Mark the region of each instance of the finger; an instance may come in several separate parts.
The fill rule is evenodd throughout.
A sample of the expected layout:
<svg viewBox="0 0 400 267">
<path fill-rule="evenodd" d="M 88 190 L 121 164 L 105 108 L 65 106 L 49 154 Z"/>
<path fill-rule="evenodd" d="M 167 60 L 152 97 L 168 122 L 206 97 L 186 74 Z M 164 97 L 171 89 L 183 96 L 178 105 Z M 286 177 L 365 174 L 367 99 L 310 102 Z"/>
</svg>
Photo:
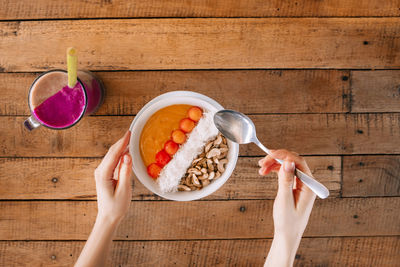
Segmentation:
<svg viewBox="0 0 400 267">
<path fill-rule="evenodd" d="M 265 160 L 267 156 L 263 158 L 258 161 L 258 163 L 259 167 L 263 167 L 264 163 Z"/>
<path fill-rule="evenodd" d="M 120 139 L 113 145 L 112 145 L 100 164 L 100 166 L 104 174 L 104 177 L 111 178 L 114 170 L 121 156 L 124 152 L 129 142 L 130 136 L 130 131 L 127 131 L 124 136 Z"/>
<path fill-rule="evenodd" d="M 303 184 L 296 176 L 294 180 L 294 185 L 293 194 L 296 206 L 297 206 L 298 201 L 299 203 L 299 198 L 301 194 L 303 186 Z"/>
<path fill-rule="evenodd" d="M 269 155 L 266 156 L 258 161 L 258 165 L 261 167 L 263 167 L 263 166 L 265 163 L 266 162 L 270 160 L 271 156 Z M 270 149 L 269 151 L 272 153 L 276 151 L 277 150 Z"/>
<path fill-rule="evenodd" d="M 300 156 L 295 152 L 294 153 L 284 149 L 279 149 L 270 154 L 272 155 L 271 156 L 278 159 L 292 161 L 295 163 L 296 168 L 297 168 L 305 173 L 309 175 L 311 175 L 311 172 L 304 158 Z"/>
<path fill-rule="evenodd" d="M 269 174 L 271 172 L 278 172 L 281 166 L 279 163 L 276 162 L 266 167 L 263 167 L 259 169 L 259 174 L 263 176 Z"/>
<path fill-rule="evenodd" d="M 271 155 L 270 155 L 268 155 L 261 160 L 259 162 L 260 167 L 267 167 L 277 162 L 276 161 Z"/>
<path fill-rule="evenodd" d="M 298 156 L 297 152 L 291 152 L 284 149 L 280 149 L 275 151 L 271 154 L 272 156 L 280 159 L 288 161 L 292 161 L 295 163 L 295 167 L 307 174 L 313 176 L 306 162 L 303 157 Z M 315 194 L 305 185 L 298 179 L 296 179 L 296 184 L 294 192 L 296 195 L 296 202 L 299 207 L 305 208 L 310 202 L 312 206 L 312 204 L 315 198 Z"/>
<path fill-rule="evenodd" d="M 294 157 L 295 159 L 295 155 L 289 151 L 285 149 L 280 149 L 276 150 L 270 154 L 273 158 L 284 160 L 287 158 L 293 159 Z"/>
<path fill-rule="evenodd" d="M 293 204 L 293 193 L 294 173 L 295 163 L 291 161 L 284 161 L 284 163 L 281 167 L 278 173 L 278 192 L 277 197 L 283 198 L 286 200 L 291 200 Z"/>
<path fill-rule="evenodd" d="M 260 164 L 261 169 L 259 169 L 259 174 L 262 175 L 267 175 L 270 171 L 278 172 L 280 168 L 280 164 L 276 161 L 276 158 L 280 159 L 281 158 L 275 156 L 277 155 L 281 157 L 280 153 L 274 153 L 278 150 L 269 150 L 271 151 L 271 155 L 268 155 L 259 161 L 259 166 Z M 283 149 L 282 152 L 284 151 Z"/>
<path fill-rule="evenodd" d="M 272 154 L 268 155 L 259 161 L 259 164 L 261 168 L 259 171 L 260 176 L 261 175 L 265 175 L 270 172 L 273 171 L 279 171 L 280 166 L 280 162 L 279 164 L 276 159 L 280 159 L 284 160 L 286 156 L 281 152 L 285 152 L 287 150 L 281 150 L 270 150 Z M 278 153 L 276 152 L 279 151 Z"/>
<path fill-rule="evenodd" d="M 295 184 L 295 188 L 299 193 L 299 202 L 301 202 L 303 198 L 305 202 L 306 201 L 316 198 L 315 197 L 315 193 L 306 185 L 296 176 Z M 298 165 L 296 165 L 296 168 L 299 169 L 305 173 L 306 173 L 311 177 L 313 177 L 311 171 L 303 158 L 301 158 Z"/>
<path fill-rule="evenodd" d="M 277 163 L 274 158 L 273 158 L 269 155 L 263 158 L 263 159 L 259 161 L 259 164 L 261 168 L 259 169 L 259 173 L 260 175 L 264 175 L 268 174 L 271 170 L 271 166 L 276 163 Z"/>
<path fill-rule="evenodd" d="M 280 169 L 281 165 L 282 164 L 276 163 L 275 163 L 269 167 L 269 172 L 274 172 L 278 173 Z"/>
<path fill-rule="evenodd" d="M 305 209 L 309 206 L 311 205 L 312 206 L 316 197 L 316 194 L 306 185 L 299 179 L 297 177 L 296 182 L 296 186 L 298 194 L 298 207 L 304 210 Z"/>
<path fill-rule="evenodd" d="M 113 177 L 112 178 L 116 180 L 120 179 L 119 178 L 120 168 L 121 168 L 122 156 L 121 156 L 115 168 L 114 169 Z M 124 154 L 126 154 L 129 150 L 127 146 L 123 153 Z"/>
<path fill-rule="evenodd" d="M 130 195 L 132 188 L 131 189 L 132 167 L 132 161 L 131 156 L 127 153 L 128 154 L 124 154 L 122 158 L 121 165 L 118 182 L 115 192 L 115 194 L 121 196 L 122 198 L 127 197 L 126 194 Z"/>
<path fill-rule="evenodd" d="M 119 179 L 119 175 L 121 167 L 122 157 L 121 157 L 118 162 L 114 170 L 112 178 L 117 181 Z"/>
</svg>

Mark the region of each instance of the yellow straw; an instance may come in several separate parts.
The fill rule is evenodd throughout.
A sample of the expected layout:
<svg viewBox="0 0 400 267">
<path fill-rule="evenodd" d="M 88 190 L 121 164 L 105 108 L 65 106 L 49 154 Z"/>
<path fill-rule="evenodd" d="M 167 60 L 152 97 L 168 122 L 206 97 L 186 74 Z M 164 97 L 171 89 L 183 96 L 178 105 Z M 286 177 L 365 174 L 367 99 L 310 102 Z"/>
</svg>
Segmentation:
<svg viewBox="0 0 400 267">
<path fill-rule="evenodd" d="M 77 52 L 75 48 L 74 47 L 70 47 L 67 51 L 67 61 L 68 81 L 68 87 L 73 88 L 74 88 L 77 82 Z"/>
</svg>

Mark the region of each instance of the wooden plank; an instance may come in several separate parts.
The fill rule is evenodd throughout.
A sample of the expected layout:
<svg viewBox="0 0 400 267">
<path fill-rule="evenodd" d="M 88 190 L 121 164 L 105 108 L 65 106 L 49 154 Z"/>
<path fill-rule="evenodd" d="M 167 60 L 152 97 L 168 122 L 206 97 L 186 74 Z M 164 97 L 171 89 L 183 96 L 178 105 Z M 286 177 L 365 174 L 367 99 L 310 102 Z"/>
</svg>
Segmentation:
<svg viewBox="0 0 400 267">
<path fill-rule="evenodd" d="M 297 152 L 303 155 L 358 154 L 400 154 L 400 113 L 388 113 L 386 114 L 301 114 L 279 115 L 251 115 L 257 128 L 259 138 L 270 148 L 286 148 Z M 15 156 L 22 157 L 102 157 L 110 146 L 128 129 L 133 118 L 132 116 L 94 117 L 85 118 L 72 128 L 64 131 L 56 131 L 43 128 L 30 132 L 24 129 L 22 124 L 25 118 L 21 117 L 8 117 L 2 116 L 0 120 L 0 156 L 11 157 Z M 254 145 L 246 145 L 241 147 L 241 155 L 263 155 L 262 151 Z"/>
<path fill-rule="evenodd" d="M 84 1 L 72 0 L 68 1 L 54 0 L 50 2 L 45 0 L 34 1 L 12 0 L 1 0 L 0 19 L 6 20 L 19 19 L 43 19 L 66 18 L 113 18 L 117 17 L 122 18 L 141 17 L 298 17 L 321 16 L 325 17 L 330 16 L 358 16 L 400 16 L 399 2 L 395 0 L 387 1 L 369 0 L 360 2 L 355 0 L 328 0 L 321 2 L 303 0 L 299 0 L 295 2 L 287 0 L 283 1 L 278 0 L 268 1 L 246 0 L 236 1 L 232 0 L 216 1 L 198 0 L 194 2 L 188 0 L 184 1 L 166 0 L 154 0 L 150 2 L 137 0 L 127 1 L 120 0 L 106 1 Z"/>
<path fill-rule="evenodd" d="M 363 156 L 349 157 L 345 156 L 343 159 L 343 196 L 347 197 L 358 196 L 400 196 L 400 156 Z"/>
<path fill-rule="evenodd" d="M 99 72 L 95 73 L 103 80 L 107 89 L 105 102 L 96 114 L 101 115 L 132 115 L 137 113 L 148 101 L 162 93 L 177 90 L 186 90 L 195 91 L 210 96 L 227 108 L 239 110 L 245 113 L 338 113 L 350 111 L 349 106 L 349 72 L 332 70 L 295 70 L 273 71 L 262 70 L 242 71 L 177 71 Z M 37 75 L 36 73 L 0 73 L 0 91 L 4 94 L 0 101 L 0 115 L 29 115 L 27 97 L 30 86 Z"/>
<path fill-rule="evenodd" d="M 257 128 L 257 132 L 260 139 L 272 148 L 279 148 L 284 147 L 302 154 L 379 154 L 395 154 L 400 152 L 400 118 L 400 114 L 395 113 L 393 114 L 332 114 L 310 115 L 261 115 L 251 116 Z M 254 145 L 244 146 L 243 154 L 249 155 L 261 153 L 259 148 Z"/>
<path fill-rule="evenodd" d="M 273 200 L 231 200 L 229 201 L 208 201 L 182 202 L 158 201 L 136 201 L 132 203 L 128 214 L 117 231 L 116 240 L 172 240 L 195 239 L 270 238 L 273 234 L 272 209 Z M 94 222 L 97 211 L 97 203 L 93 201 L 0 201 L 0 240 L 85 240 L 90 232 Z M 311 216 L 309 224 L 305 232 L 305 237 L 348 236 L 381 236 L 400 235 L 400 214 L 398 210 L 400 203 L 400 198 L 384 197 L 386 198 L 332 198 L 324 200 L 317 200 Z"/>
<path fill-rule="evenodd" d="M 243 266 L 262 266 L 270 246 L 271 240 L 267 239 L 248 240 L 207 240 L 185 241 L 114 241 L 108 259 L 108 266 Z M 396 266 L 400 260 L 399 252 L 400 246 L 400 237 L 338 237 L 336 238 L 303 238 L 298 251 L 294 266 L 327 266 L 331 265 L 350 266 Z M 38 241 L 25 242 L 17 241 L 0 241 L 0 254 L 4 256 L 0 260 L 1 266 L 25 266 L 28 262 L 30 266 L 72 266 L 77 259 L 84 244 L 83 241 L 61 242 L 47 241 L 49 242 Z"/>
<path fill-rule="evenodd" d="M 295 266 L 397 266 L 400 261 L 399 249 L 400 245 L 400 239 L 397 235 L 396 237 L 388 237 L 346 238 L 303 238 L 296 256 L 298 259 L 295 260 Z"/>
<path fill-rule="evenodd" d="M 80 20 L 4 22 L 0 23 L 0 68 L 6 72 L 40 71 L 51 68 L 65 68 L 65 47 L 74 46 L 79 50 L 79 63 L 81 68 L 96 70 L 200 69 L 287 68 L 355 68 L 359 69 L 398 68 L 400 64 L 400 18 L 267 18 L 265 19 L 190 19 L 92 20 L 84 21 Z"/>
<path fill-rule="evenodd" d="M 95 168 L 100 163 L 100 159 L 74 158 L 48 158 L 44 159 L 24 158 L 0 158 L 0 199 L 96 199 L 96 193 L 93 174 Z M 274 199 L 276 194 L 277 186 L 276 176 L 272 174 L 265 177 L 259 176 L 257 162 L 262 157 L 252 158 L 245 158 L 241 157 L 232 176 L 224 186 L 206 199 L 210 200 L 225 199 Z M 314 175 L 329 188 L 332 197 L 339 196 L 341 177 L 341 157 L 331 157 L 305 157 Z M 147 190 L 135 177 L 133 191 L 133 200 L 156 200 L 163 199 Z"/>
<path fill-rule="evenodd" d="M 352 89 L 352 112 L 400 112 L 400 71 L 389 70 L 387 71 L 351 71 Z"/>
</svg>

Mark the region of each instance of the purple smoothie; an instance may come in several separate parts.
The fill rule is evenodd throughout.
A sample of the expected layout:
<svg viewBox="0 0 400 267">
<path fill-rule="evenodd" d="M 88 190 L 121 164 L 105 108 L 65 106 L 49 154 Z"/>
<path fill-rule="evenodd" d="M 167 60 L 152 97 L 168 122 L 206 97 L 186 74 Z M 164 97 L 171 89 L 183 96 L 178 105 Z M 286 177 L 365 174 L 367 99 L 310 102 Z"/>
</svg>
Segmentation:
<svg viewBox="0 0 400 267">
<path fill-rule="evenodd" d="M 67 87 L 68 77 L 67 72 L 62 70 L 53 70 L 43 74 L 36 79 L 31 88 L 29 95 L 29 105 L 34 117 L 39 123 L 54 129 L 62 129 L 74 125 L 84 115 L 89 115 L 96 111 L 103 101 L 104 95 L 104 88 L 100 80 L 95 77 L 90 71 L 78 71 L 78 81 L 74 88 Z M 33 129 L 28 121 L 27 129 Z"/>
<path fill-rule="evenodd" d="M 58 92 L 47 99 L 33 110 L 34 116 L 47 126 L 55 128 L 64 128 L 73 125 L 81 116 L 84 111 L 85 105 L 85 95 L 81 85 L 78 82 L 74 88 L 70 88 L 67 86 L 64 87 Z"/>
<path fill-rule="evenodd" d="M 74 88 L 70 88 L 67 86 L 68 78 L 67 73 L 62 71 L 53 71 L 44 74 L 37 79 L 31 88 L 29 100 L 31 109 L 34 116 L 43 125 L 53 128 L 65 128 L 72 125 L 78 121 L 84 113 L 86 104 L 86 98 L 84 89 L 81 83 L 78 81 Z"/>
</svg>

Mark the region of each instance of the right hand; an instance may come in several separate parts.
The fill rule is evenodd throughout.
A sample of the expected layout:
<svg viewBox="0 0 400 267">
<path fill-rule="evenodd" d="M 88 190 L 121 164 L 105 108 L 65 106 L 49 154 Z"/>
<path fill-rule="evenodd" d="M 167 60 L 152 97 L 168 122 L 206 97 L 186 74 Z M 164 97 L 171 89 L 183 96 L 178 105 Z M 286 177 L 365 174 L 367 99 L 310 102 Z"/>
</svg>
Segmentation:
<svg viewBox="0 0 400 267">
<path fill-rule="evenodd" d="M 266 175 L 272 171 L 278 173 L 278 190 L 273 209 L 274 229 L 274 239 L 277 238 L 283 239 L 290 244 L 298 244 L 307 225 L 316 195 L 294 175 L 294 171 L 295 167 L 307 174 L 312 176 L 311 172 L 305 160 L 296 153 L 281 149 L 279 150 L 271 150 L 272 153 L 259 161 L 260 169 L 259 171 L 260 175 Z M 274 158 L 284 160 L 282 167 Z"/>
</svg>

